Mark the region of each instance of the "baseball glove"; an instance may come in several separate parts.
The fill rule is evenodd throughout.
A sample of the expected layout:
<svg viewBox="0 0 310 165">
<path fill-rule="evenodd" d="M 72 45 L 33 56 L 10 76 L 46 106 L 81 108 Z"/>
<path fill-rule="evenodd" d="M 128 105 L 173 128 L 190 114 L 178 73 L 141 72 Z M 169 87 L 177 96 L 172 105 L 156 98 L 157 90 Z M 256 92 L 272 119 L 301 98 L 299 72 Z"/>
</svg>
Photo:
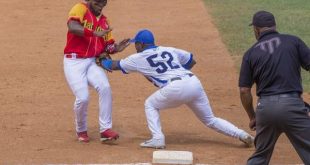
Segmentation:
<svg viewBox="0 0 310 165">
<path fill-rule="evenodd" d="M 105 52 L 101 54 L 100 53 L 99 57 L 96 57 L 96 64 L 101 67 L 102 67 L 101 62 L 103 60 L 108 59 L 112 59 L 110 55 L 107 53 Z"/>
</svg>

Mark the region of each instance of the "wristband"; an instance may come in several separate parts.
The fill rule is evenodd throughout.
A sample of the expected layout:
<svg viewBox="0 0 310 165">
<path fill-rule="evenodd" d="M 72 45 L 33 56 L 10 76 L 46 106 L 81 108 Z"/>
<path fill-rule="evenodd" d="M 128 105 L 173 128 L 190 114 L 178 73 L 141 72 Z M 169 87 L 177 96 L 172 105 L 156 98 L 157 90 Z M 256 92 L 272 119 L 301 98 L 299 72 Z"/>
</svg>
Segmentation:
<svg viewBox="0 0 310 165">
<path fill-rule="evenodd" d="M 90 30 L 86 28 L 84 28 L 84 36 L 87 37 L 93 37 L 94 35 L 94 31 Z"/>
<path fill-rule="evenodd" d="M 112 70 L 112 62 L 113 64 L 112 60 L 109 59 L 101 61 L 101 64 L 105 69 Z"/>
</svg>

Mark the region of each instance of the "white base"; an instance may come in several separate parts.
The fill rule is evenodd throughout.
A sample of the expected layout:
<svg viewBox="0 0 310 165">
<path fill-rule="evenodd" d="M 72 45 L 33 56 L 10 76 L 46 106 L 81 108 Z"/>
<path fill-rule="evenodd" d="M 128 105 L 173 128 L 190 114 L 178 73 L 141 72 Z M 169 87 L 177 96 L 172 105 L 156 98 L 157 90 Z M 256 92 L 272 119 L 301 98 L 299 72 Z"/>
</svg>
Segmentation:
<svg viewBox="0 0 310 165">
<path fill-rule="evenodd" d="M 192 152 L 186 151 L 169 151 L 165 150 L 167 151 L 154 151 L 153 154 L 153 159 L 152 163 L 169 164 L 193 164 L 193 156 Z"/>
</svg>

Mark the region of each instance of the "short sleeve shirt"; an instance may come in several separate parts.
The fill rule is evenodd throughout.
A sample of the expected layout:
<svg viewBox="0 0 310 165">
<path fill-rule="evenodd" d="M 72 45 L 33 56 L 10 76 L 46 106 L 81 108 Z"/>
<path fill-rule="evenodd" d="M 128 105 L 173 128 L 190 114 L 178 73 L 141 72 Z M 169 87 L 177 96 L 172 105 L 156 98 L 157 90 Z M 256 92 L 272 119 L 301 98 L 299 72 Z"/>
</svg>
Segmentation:
<svg viewBox="0 0 310 165">
<path fill-rule="evenodd" d="M 114 40 L 111 32 L 106 35 L 107 36 L 101 37 L 94 37 L 78 36 L 68 31 L 67 36 L 67 43 L 65 48 L 64 51 L 65 54 L 74 53 L 81 55 L 79 56 L 89 57 L 93 57 L 97 56 L 103 52 L 105 48 L 108 43 L 114 43 Z M 105 30 L 109 28 L 109 23 L 107 19 L 104 15 L 99 15 L 101 16 L 97 17 L 90 11 L 85 3 L 78 3 L 70 10 L 68 18 L 68 22 L 73 20 L 79 22 L 83 27 L 93 31 L 100 31 Z"/>
<path fill-rule="evenodd" d="M 134 54 L 126 58 L 121 60 L 119 64 L 120 67 L 124 73 L 137 72 L 141 73 L 158 86 L 161 87 L 165 86 L 170 79 L 174 77 L 180 77 L 185 76 L 190 73 L 192 73 L 190 70 L 186 69 L 192 61 L 192 54 L 188 52 L 183 50 L 170 47 L 164 47 L 158 46 L 160 47 L 153 47 L 143 51 L 144 52 Z"/>
<path fill-rule="evenodd" d="M 256 83 L 257 96 L 272 95 L 284 93 L 295 92 L 302 93 L 301 72 L 301 67 L 309 71 L 310 67 L 310 50 L 302 40 L 295 36 L 290 35 L 280 34 L 275 31 L 267 31 L 261 35 L 257 43 L 256 43 L 247 51 L 243 57 L 241 67 L 239 81 L 239 87 L 247 87 L 251 88 L 254 83 Z"/>
</svg>

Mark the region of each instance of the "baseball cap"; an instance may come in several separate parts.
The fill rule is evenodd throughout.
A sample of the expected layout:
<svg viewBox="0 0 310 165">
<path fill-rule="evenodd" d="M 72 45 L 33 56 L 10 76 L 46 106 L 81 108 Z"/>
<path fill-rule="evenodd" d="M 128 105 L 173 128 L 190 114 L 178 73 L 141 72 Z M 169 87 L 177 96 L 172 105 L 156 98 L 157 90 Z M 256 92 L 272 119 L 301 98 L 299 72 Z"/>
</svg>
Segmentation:
<svg viewBox="0 0 310 165">
<path fill-rule="evenodd" d="M 135 38 L 134 38 L 129 41 L 133 43 L 137 42 L 140 42 L 146 44 L 154 44 L 154 37 L 151 31 L 146 29 L 142 29 L 144 30 L 140 30 L 136 35 Z"/>
<path fill-rule="evenodd" d="M 275 19 L 273 14 L 269 12 L 265 11 L 260 11 L 256 12 L 253 16 L 252 23 L 248 25 L 250 26 L 255 25 L 253 26 L 262 27 L 271 27 L 276 25 Z"/>
</svg>

